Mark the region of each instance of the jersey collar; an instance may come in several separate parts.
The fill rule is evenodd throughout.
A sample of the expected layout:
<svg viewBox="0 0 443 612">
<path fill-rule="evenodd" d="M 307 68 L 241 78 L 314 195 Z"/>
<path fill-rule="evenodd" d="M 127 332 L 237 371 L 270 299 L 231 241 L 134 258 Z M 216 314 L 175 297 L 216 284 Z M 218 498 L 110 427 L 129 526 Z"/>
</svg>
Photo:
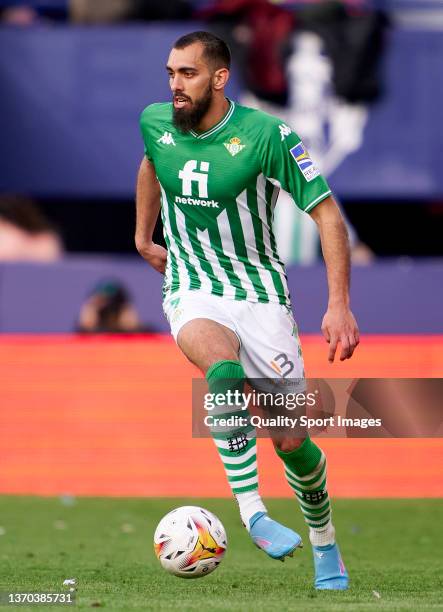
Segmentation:
<svg viewBox="0 0 443 612">
<path fill-rule="evenodd" d="M 206 131 L 201 133 L 197 133 L 193 130 L 189 130 L 191 135 L 198 139 L 204 139 L 212 135 L 217 132 L 221 129 L 227 124 L 231 117 L 233 113 L 235 108 L 235 104 L 232 100 L 228 99 L 230 106 L 227 112 L 221 120 L 211 128 Z"/>
</svg>

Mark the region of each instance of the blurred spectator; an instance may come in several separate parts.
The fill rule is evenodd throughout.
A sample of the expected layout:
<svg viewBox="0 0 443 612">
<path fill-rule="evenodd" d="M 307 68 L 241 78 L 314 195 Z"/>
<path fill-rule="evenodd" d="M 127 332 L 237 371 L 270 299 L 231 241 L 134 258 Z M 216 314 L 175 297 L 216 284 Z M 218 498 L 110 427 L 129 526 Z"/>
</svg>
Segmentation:
<svg viewBox="0 0 443 612">
<path fill-rule="evenodd" d="M 29 4 L 17 2 L 12 2 L 0 9 L 0 20 L 3 24 L 15 26 L 28 26 L 34 24 L 40 19 L 37 10 Z"/>
<path fill-rule="evenodd" d="M 56 260 L 62 255 L 63 249 L 62 241 L 54 228 L 32 200 L 13 196 L 0 197 L 0 261 L 35 261 L 48 262 Z"/>
<path fill-rule="evenodd" d="M 106 23 L 124 21 L 131 18 L 134 8 L 134 0 L 92 0 L 70 0 L 70 14 L 72 21 L 80 23 Z"/>
<path fill-rule="evenodd" d="M 15 26 L 29 26 L 38 23 L 50 23 L 56 21 L 66 21 L 68 4 L 69 0 L 0 0 L 0 23 Z"/>
<path fill-rule="evenodd" d="M 197 15 L 208 20 L 217 34 L 227 41 L 236 60 L 237 66 L 241 69 L 247 89 L 261 99 L 278 104 L 287 104 L 288 90 L 285 72 L 285 59 L 288 54 L 288 47 L 294 27 L 294 18 L 291 12 L 274 5 L 268 0 L 218 0 L 208 5 L 203 5 Z"/>
<path fill-rule="evenodd" d="M 323 43 L 325 51 L 332 64 L 332 85 L 336 96 L 350 103 L 371 103 L 377 100 L 382 92 L 382 85 L 380 77 L 380 66 L 385 47 L 386 31 L 389 22 L 385 12 L 366 6 L 361 2 L 333 1 L 324 1 L 305 6 L 296 12 L 299 29 L 317 34 Z"/>
<path fill-rule="evenodd" d="M 112 23 L 131 20 L 168 20 L 185 19 L 191 17 L 192 11 L 191 3 L 186 0 L 168 0 L 165 2 L 158 2 L 158 0 L 70 0 L 70 10 L 71 18 L 74 22 L 81 23 Z"/>
<path fill-rule="evenodd" d="M 77 328 L 78 333 L 136 333 L 153 331 L 141 323 L 137 311 L 132 303 L 128 292 L 120 282 L 115 280 L 103 280 L 93 290 L 91 294 L 81 308 Z"/>
</svg>

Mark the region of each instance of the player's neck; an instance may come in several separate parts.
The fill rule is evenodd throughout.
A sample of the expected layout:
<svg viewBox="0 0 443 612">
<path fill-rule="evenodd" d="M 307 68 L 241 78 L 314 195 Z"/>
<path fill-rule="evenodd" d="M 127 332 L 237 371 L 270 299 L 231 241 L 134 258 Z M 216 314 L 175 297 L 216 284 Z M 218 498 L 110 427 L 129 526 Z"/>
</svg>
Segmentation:
<svg viewBox="0 0 443 612">
<path fill-rule="evenodd" d="M 221 121 L 228 111 L 230 104 L 229 100 L 223 96 L 220 100 L 214 100 L 210 108 L 200 123 L 197 127 L 196 132 L 205 132 L 210 129 Z"/>
</svg>

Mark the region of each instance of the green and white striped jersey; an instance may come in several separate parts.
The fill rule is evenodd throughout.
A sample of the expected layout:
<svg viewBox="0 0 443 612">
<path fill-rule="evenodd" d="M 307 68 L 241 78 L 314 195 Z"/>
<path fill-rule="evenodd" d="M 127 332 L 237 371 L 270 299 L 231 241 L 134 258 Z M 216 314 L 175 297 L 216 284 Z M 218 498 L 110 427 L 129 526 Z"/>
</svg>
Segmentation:
<svg viewBox="0 0 443 612">
<path fill-rule="evenodd" d="M 182 133 L 172 125 L 172 103 L 151 104 L 141 114 L 141 126 L 147 158 L 154 164 L 162 195 L 161 211 L 168 254 L 163 292 L 165 297 L 182 290 L 198 290 L 232 299 L 290 304 L 284 265 L 278 255 L 273 229 L 273 212 L 280 187 L 289 192 L 299 208 L 307 212 L 331 193 L 326 181 L 321 177 L 299 137 L 276 117 L 230 102 L 229 110 L 220 122 L 204 133 Z"/>
</svg>

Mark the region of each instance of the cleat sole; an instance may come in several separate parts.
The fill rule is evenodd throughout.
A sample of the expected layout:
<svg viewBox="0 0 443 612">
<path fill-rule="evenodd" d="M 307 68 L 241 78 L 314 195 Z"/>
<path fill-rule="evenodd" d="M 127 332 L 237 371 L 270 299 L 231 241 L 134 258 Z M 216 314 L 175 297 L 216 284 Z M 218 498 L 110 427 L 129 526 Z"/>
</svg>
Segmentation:
<svg viewBox="0 0 443 612">
<path fill-rule="evenodd" d="M 278 560 L 282 562 L 284 562 L 286 557 L 292 558 L 294 557 L 294 553 L 298 548 L 302 549 L 303 547 L 303 543 L 301 542 L 297 545 L 291 550 L 281 557 L 271 557 L 273 556 L 267 554 L 262 548 L 255 543 L 254 544 L 259 550 L 263 552 L 268 556 L 273 559 Z"/>
<path fill-rule="evenodd" d="M 299 548 L 303 548 L 303 543 L 301 542 L 297 545 L 291 550 L 281 557 L 277 557 L 274 559 L 279 560 L 284 562 L 284 561 L 286 557 L 291 558 L 295 557 L 294 556 L 294 552 Z"/>
</svg>

